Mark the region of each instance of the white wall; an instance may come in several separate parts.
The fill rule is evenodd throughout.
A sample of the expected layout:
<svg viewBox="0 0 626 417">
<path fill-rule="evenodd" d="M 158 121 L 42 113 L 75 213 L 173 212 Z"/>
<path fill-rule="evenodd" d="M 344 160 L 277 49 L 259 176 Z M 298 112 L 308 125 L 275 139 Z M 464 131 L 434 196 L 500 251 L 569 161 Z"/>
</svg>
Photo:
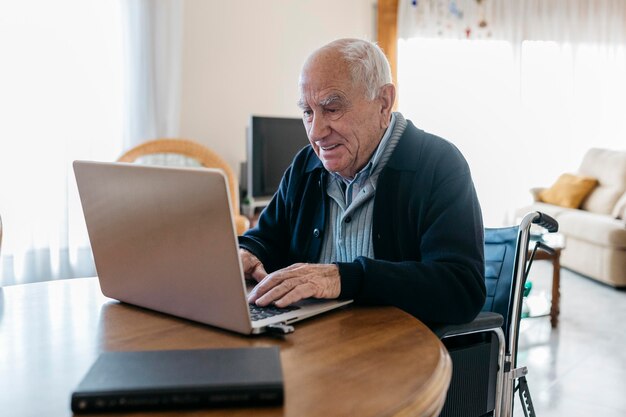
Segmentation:
<svg viewBox="0 0 626 417">
<path fill-rule="evenodd" d="M 223 157 L 239 174 L 239 163 L 245 160 L 245 129 L 251 114 L 296 117 L 301 116 L 295 104 L 298 98 L 297 82 L 302 63 L 313 50 L 337 38 L 356 37 L 375 40 L 375 0 L 245 0 L 233 1 L 211 0 L 184 0 L 181 119 L 180 136 L 204 143 Z"/>
</svg>

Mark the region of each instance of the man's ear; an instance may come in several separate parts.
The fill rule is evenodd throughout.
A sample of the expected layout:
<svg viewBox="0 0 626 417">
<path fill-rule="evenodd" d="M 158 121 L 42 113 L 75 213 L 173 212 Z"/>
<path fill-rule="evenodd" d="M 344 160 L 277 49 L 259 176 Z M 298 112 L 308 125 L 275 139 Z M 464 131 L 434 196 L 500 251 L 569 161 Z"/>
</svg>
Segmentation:
<svg viewBox="0 0 626 417">
<path fill-rule="evenodd" d="M 396 93 L 395 86 L 390 83 L 381 87 L 379 91 L 379 98 L 381 106 L 380 110 L 381 118 L 381 128 L 387 128 L 389 124 L 393 107 L 395 101 Z"/>
</svg>

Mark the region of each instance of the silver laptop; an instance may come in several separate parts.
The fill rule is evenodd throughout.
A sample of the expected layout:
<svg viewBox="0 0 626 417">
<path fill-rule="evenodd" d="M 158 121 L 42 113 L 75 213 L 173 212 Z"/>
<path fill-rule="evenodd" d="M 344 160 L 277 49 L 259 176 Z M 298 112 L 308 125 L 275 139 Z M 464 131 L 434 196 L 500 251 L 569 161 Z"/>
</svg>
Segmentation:
<svg viewBox="0 0 626 417">
<path fill-rule="evenodd" d="M 265 311 L 253 319 L 246 296 L 248 292 L 238 253 L 238 246 L 226 178 L 221 170 L 202 168 L 173 168 L 121 163 L 108 163 L 75 161 L 73 165 L 100 284 L 103 295 L 128 303 L 244 334 L 254 334 L 268 331 L 290 332 L 292 323 L 346 304 L 351 301 L 327 300 L 304 300 L 289 310 Z"/>
</svg>

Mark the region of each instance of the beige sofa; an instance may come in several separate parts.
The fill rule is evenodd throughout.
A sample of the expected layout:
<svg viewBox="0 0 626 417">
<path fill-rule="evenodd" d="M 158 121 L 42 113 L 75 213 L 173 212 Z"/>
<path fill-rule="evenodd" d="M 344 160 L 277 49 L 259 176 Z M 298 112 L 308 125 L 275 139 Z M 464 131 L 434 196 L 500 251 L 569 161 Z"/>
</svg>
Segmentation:
<svg viewBox="0 0 626 417">
<path fill-rule="evenodd" d="M 535 202 L 531 205 L 518 210 L 518 216 L 531 211 L 541 211 L 554 217 L 559 223 L 560 232 L 566 236 L 566 247 L 561 254 L 561 264 L 567 268 L 615 287 L 626 287 L 626 151 L 618 151 L 593 148 L 586 153 L 576 174 L 597 179 L 599 183 L 582 202 L 581 206 L 577 209 L 562 207 L 540 201 L 540 195 L 544 188 L 531 189 Z"/>
</svg>

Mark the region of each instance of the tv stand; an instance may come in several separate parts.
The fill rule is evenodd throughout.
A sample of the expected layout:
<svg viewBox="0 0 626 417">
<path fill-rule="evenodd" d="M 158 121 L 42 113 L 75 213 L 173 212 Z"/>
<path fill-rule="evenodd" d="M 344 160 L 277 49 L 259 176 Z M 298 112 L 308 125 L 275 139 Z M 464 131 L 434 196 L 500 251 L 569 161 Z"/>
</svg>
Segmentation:
<svg viewBox="0 0 626 417">
<path fill-rule="evenodd" d="M 249 218 L 254 218 L 257 208 L 263 208 L 268 205 L 271 200 L 271 197 L 261 198 L 254 198 L 248 197 L 241 203 L 241 209 L 242 213 Z"/>
</svg>

